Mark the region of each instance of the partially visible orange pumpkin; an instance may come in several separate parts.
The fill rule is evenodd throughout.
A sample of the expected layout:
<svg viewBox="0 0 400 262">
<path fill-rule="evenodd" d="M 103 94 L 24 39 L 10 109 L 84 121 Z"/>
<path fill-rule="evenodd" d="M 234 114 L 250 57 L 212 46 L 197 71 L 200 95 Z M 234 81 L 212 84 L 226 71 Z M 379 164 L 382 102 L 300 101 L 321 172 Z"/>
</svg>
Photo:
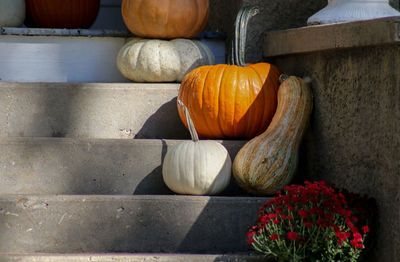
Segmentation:
<svg viewBox="0 0 400 262">
<path fill-rule="evenodd" d="M 125 24 L 131 32 L 138 36 L 146 38 L 160 38 L 164 39 L 183 38 L 192 38 L 202 32 L 208 22 L 209 12 L 209 0 L 122 0 L 122 14 Z"/>
<path fill-rule="evenodd" d="M 94 22 L 98 15 L 100 4 L 100 0 L 26 0 L 26 18 L 25 23 L 28 27 L 51 28 L 65 28 L 69 29 L 78 28 L 89 28 Z"/>
<path fill-rule="evenodd" d="M 236 21 L 235 43 L 232 49 L 232 54 L 229 65 L 223 64 L 212 66 L 202 66 L 190 72 L 181 83 L 178 98 L 187 106 L 196 129 L 200 137 L 205 138 L 251 138 L 263 132 L 268 126 L 275 112 L 277 104 L 277 90 L 279 86 L 279 77 L 281 73 L 277 67 L 268 63 L 244 64 L 244 54 L 247 24 L 250 17 L 259 12 L 257 8 L 245 7 L 239 11 Z M 179 114 L 182 121 L 187 125 L 184 113 L 180 107 L 178 107 Z"/>
</svg>

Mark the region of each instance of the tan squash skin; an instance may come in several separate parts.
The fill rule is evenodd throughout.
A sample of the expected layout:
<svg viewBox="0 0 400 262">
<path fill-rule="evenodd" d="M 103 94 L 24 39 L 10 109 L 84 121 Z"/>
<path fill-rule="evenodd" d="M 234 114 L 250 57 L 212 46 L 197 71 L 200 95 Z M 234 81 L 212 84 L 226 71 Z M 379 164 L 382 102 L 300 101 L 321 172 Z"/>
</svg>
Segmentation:
<svg viewBox="0 0 400 262">
<path fill-rule="evenodd" d="M 312 110 L 312 94 L 308 83 L 304 80 L 295 76 L 291 76 L 281 83 L 278 92 L 278 107 L 270 125 L 264 133 L 252 139 L 240 150 L 235 159 L 233 165 L 233 174 L 239 185 L 249 193 L 260 195 L 264 195 L 273 194 L 280 190 L 291 181 L 296 169 L 298 161 L 298 149 Z"/>
</svg>

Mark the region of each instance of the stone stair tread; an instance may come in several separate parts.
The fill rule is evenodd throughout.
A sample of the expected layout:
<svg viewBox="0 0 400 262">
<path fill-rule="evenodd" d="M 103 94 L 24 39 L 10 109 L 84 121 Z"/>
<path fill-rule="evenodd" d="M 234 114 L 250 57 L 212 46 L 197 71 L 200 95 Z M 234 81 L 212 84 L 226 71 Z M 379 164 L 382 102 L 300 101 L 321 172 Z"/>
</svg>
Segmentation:
<svg viewBox="0 0 400 262">
<path fill-rule="evenodd" d="M 92 254 L 87 254 L 0 254 L 0 261 L 5 262 L 81 262 L 158 262 L 260 262 L 265 261 L 265 257 L 259 255 L 249 254 L 173 254 L 151 253 L 142 254 L 128 253 L 120 253 L 122 254 L 112 253 L 105 254 L 103 253 Z"/>
<path fill-rule="evenodd" d="M 119 195 L 146 194 L 173 194 L 166 186 L 162 179 L 162 162 L 169 147 L 176 144 L 182 140 L 158 139 L 115 139 L 69 138 L 7 137 L 0 140 L 0 192 L 11 194 L 19 193 L 30 194 L 115 194 Z M 227 148 L 232 160 L 246 141 L 241 140 L 218 140 Z M 232 178 L 230 185 L 222 194 L 226 195 L 243 194 Z"/>
<path fill-rule="evenodd" d="M 171 253 L 214 254 L 239 252 L 250 252 L 246 239 L 246 232 L 249 226 L 254 224 L 259 207 L 267 201 L 269 197 L 232 197 L 210 196 L 165 195 L 161 196 L 151 195 L 134 196 L 86 195 L 11 195 L 1 194 L 0 199 L 0 253 L 8 254 L 55 253 L 101 253 L 112 252 Z"/>
<path fill-rule="evenodd" d="M 44 88 L 48 87 L 63 88 L 86 88 L 109 89 L 118 89 L 123 88 L 134 89 L 149 89 L 154 88 L 158 89 L 161 87 L 167 89 L 171 88 L 176 89 L 180 87 L 180 83 L 156 82 L 152 83 L 130 82 L 115 82 L 111 83 L 105 82 L 14 82 L 2 81 L 0 83 L 0 87 L 4 88 L 8 86 L 15 88 Z"/>
<path fill-rule="evenodd" d="M 72 29 L 50 28 L 31 28 L 9 27 L 0 27 L 0 35 L 11 35 L 34 36 L 59 36 L 72 37 L 70 36 L 76 37 L 80 36 L 81 37 L 132 37 L 133 35 L 128 30 L 108 29 Z"/>
<path fill-rule="evenodd" d="M 400 16 L 395 17 L 388 17 L 355 21 L 325 24 L 321 25 L 306 26 L 276 31 L 271 31 L 264 35 L 263 52 L 264 57 L 287 56 L 302 53 L 318 52 L 330 50 L 349 48 L 360 48 L 370 46 L 397 44 L 400 42 L 400 28 L 398 25 L 400 22 Z"/>
<path fill-rule="evenodd" d="M 0 82 L 0 133 L 0 137 L 75 137 L 108 138 L 188 138 L 189 134 L 179 118 L 176 103 L 179 87 L 178 83 L 26 83 Z"/>
</svg>

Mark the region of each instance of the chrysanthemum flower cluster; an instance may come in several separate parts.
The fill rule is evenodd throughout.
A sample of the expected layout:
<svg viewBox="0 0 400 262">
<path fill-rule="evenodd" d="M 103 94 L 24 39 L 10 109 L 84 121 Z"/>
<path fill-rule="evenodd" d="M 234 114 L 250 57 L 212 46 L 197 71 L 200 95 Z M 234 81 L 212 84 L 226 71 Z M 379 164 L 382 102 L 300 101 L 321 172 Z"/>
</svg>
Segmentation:
<svg viewBox="0 0 400 262">
<path fill-rule="evenodd" d="M 283 192 L 279 192 L 277 196 L 260 207 L 257 223 L 248 230 L 248 243 L 256 250 L 268 256 L 274 257 L 281 261 L 358 261 L 361 251 L 365 248 L 364 243 L 365 238 L 370 229 L 369 224 L 369 211 L 365 206 L 367 199 L 329 186 L 325 181 L 318 182 L 305 182 L 305 185 L 292 185 L 285 187 Z"/>
</svg>

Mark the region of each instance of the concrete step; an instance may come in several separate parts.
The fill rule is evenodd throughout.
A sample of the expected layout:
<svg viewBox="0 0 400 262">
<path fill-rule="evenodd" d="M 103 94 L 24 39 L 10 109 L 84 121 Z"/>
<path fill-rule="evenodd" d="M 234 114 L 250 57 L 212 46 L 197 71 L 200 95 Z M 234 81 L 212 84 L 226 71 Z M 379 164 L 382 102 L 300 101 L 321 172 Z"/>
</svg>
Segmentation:
<svg viewBox="0 0 400 262">
<path fill-rule="evenodd" d="M 246 237 L 246 230 L 256 221 L 256 214 L 259 208 L 269 198 L 259 197 L 219 197 L 197 196 L 99 196 L 83 195 L 79 196 L 53 195 L 0 195 L 0 253 L 11 254 L 56 253 L 96 253 L 119 252 L 216 254 L 248 252 L 249 248 Z"/>
<path fill-rule="evenodd" d="M 180 140 L 140 139 L 82 139 L 60 138 L 10 138 L 0 138 L 0 192 L 4 194 L 123 194 L 127 195 L 136 194 L 173 194 L 166 186 L 162 179 L 162 162 L 169 146 L 176 144 Z M 220 142 L 229 150 L 232 160 L 246 141 L 225 140 Z M 244 195 L 232 178 L 230 186 L 221 195 Z"/>
<path fill-rule="evenodd" d="M 117 83 L 74 83 L 0 83 L 0 137 L 75 137 L 108 138 L 188 138 L 189 134 L 179 118 L 176 106 L 176 98 L 179 88 L 179 84 L 151 84 L 133 83 L 129 84 Z"/>
<path fill-rule="evenodd" d="M 112 254 L 36 254 L 24 255 L 20 254 L 8 255 L 4 255 L 0 254 L 0 261 L 3 262 L 266 262 L 265 257 L 257 255 L 241 254 L 160 254 L 162 253 L 154 254 L 117 254 Z"/>
</svg>

